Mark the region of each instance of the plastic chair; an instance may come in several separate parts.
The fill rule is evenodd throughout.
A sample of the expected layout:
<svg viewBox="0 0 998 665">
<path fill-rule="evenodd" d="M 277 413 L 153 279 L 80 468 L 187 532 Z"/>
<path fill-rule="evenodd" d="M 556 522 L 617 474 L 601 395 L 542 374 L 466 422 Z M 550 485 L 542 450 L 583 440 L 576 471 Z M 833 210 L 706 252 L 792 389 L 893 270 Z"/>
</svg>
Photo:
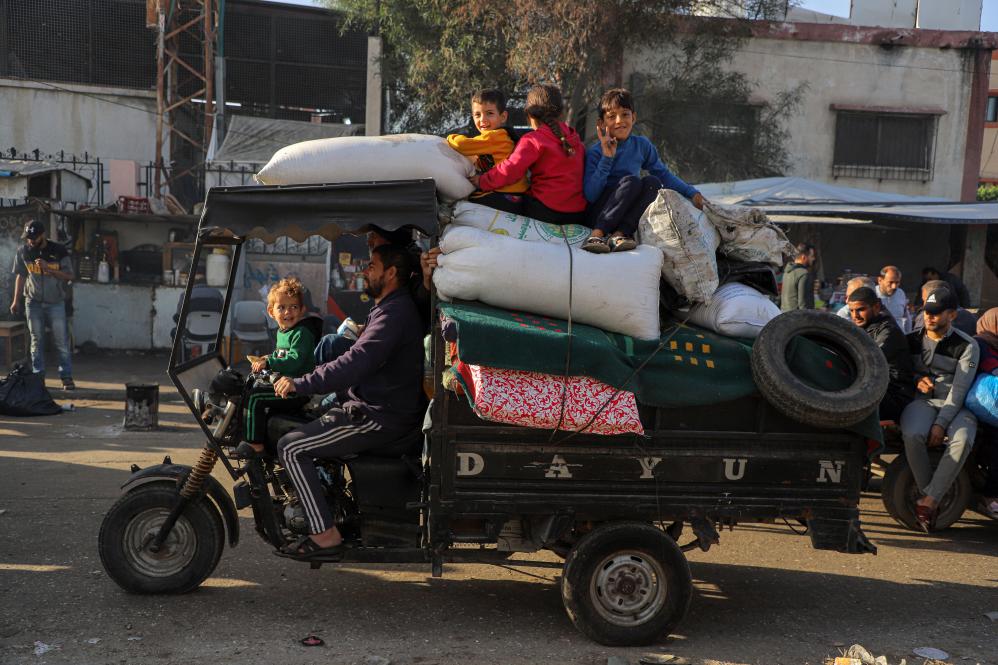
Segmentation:
<svg viewBox="0 0 998 665">
<path fill-rule="evenodd" d="M 260 301 L 241 301 L 233 304 L 228 349 L 228 364 L 232 366 L 233 346 L 234 348 L 233 338 L 246 345 L 246 350 L 256 350 L 262 346 L 267 346 L 269 351 L 275 342 L 275 337 L 270 326 L 265 304 Z"/>
<path fill-rule="evenodd" d="M 189 350 L 192 346 L 198 346 L 202 355 L 214 350 L 214 345 L 220 322 L 224 299 L 218 289 L 211 287 L 196 286 L 192 291 L 186 329 L 182 333 L 182 361 L 190 360 Z M 174 322 L 179 321 L 179 314 L 182 303 L 181 301 L 174 316 Z M 175 327 L 171 335 L 178 334 Z"/>
</svg>

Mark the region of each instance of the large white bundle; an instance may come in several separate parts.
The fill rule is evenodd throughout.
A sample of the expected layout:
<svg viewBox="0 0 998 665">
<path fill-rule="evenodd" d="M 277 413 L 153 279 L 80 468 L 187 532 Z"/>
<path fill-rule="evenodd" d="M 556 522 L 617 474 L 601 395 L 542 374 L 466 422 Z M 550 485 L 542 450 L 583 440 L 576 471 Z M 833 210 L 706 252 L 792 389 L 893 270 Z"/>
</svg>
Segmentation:
<svg viewBox="0 0 998 665">
<path fill-rule="evenodd" d="M 747 207 L 722 205 L 706 202 L 703 208 L 707 218 L 718 231 L 721 241 L 719 249 L 721 253 L 730 258 L 745 261 L 759 261 L 781 268 L 784 264 L 784 254 L 788 257 L 793 256 L 793 249 L 783 231 L 769 220 L 768 216 L 761 210 Z"/>
<path fill-rule="evenodd" d="M 477 300 L 493 306 L 567 319 L 569 300 L 569 249 L 552 243 L 526 242 L 470 227 L 451 225 L 443 234 L 440 244 L 442 251 L 433 278 L 438 294 L 445 299 Z M 634 251 L 599 255 L 575 249 L 571 250 L 573 267 L 572 317 L 574 321 L 642 339 L 658 339 L 660 334 L 659 313 L 659 284 L 662 260 L 661 252 L 653 247 L 643 246 Z"/>
<path fill-rule="evenodd" d="M 445 199 L 464 199 L 475 190 L 468 178 L 474 174 L 474 166 L 450 147 L 445 139 L 436 136 L 415 134 L 402 134 L 371 137 L 340 137 L 306 141 L 287 146 L 277 151 L 256 176 L 258 182 L 269 185 L 306 184 L 434 178 L 438 191 Z"/>
<path fill-rule="evenodd" d="M 755 339 L 768 322 L 780 314 L 780 309 L 767 297 L 755 289 L 740 283 L 730 283 L 722 286 L 717 290 L 709 304 L 696 304 L 690 310 L 688 322 L 728 336 Z"/>
<path fill-rule="evenodd" d="M 547 223 L 527 217 L 501 211 L 469 201 L 460 201 L 455 204 L 453 211 L 453 224 L 474 227 L 497 234 L 528 241 L 544 241 L 565 245 L 565 236 L 572 247 L 579 247 L 589 235 L 590 229 L 578 224 L 559 225 Z"/>
<path fill-rule="evenodd" d="M 663 275 L 678 293 L 692 303 L 708 302 L 718 286 L 719 281 L 715 254 L 720 241 L 717 231 L 702 212 L 680 194 L 672 190 L 662 189 L 655 200 L 642 215 L 639 225 L 640 243 L 660 248 L 664 254 Z"/>
</svg>

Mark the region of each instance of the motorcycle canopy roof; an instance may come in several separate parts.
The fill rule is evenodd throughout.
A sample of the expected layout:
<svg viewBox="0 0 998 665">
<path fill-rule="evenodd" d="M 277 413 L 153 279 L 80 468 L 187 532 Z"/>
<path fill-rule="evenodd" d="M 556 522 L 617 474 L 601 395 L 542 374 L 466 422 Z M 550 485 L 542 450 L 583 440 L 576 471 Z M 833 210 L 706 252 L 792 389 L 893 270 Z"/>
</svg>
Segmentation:
<svg viewBox="0 0 998 665">
<path fill-rule="evenodd" d="M 407 226 L 431 237 L 438 234 L 436 189 L 433 179 L 417 180 L 387 181 L 310 185 L 225 187 L 209 189 L 199 224 L 198 235 L 227 231 L 244 239 L 258 238 L 271 243 L 283 235 L 299 242 L 316 235 L 332 240 L 344 233 L 359 234 L 377 227 L 391 232 Z"/>
</svg>

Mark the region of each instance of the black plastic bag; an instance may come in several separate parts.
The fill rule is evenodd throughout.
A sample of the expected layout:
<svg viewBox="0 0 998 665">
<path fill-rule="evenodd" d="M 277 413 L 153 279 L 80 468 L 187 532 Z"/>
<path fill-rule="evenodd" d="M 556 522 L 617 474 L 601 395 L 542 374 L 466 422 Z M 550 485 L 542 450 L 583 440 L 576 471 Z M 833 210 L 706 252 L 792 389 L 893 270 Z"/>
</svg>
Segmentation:
<svg viewBox="0 0 998 665">
<path fill-rule="evenodd" d="M 18 363 L 7 377 L 0 382 L 0 415 L 17 416 L 33 416 L 54 415 L 62 412 L 61 407 L 53 401 L 44 384 L 42 375 L 33 373 L 28 367 Z"/>
</svg>

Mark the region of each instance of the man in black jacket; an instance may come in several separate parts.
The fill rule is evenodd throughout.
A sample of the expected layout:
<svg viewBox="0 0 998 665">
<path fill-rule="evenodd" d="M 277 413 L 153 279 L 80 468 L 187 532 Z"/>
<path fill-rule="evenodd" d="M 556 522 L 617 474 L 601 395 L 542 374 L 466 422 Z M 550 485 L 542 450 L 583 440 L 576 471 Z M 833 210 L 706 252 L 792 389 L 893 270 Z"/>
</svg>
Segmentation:
<svg viewBox="0 0 998 665">
<path fill-rule="evenodd" d="M 880 404 L 879 410 L 881 419 L 898 421 L 903 410 L 913 400 L 915 393 L 914 370 L 907 340 L 895 321 L 894 317 L 884 312 L 882 302 L 874 290 L 868 287 L 859 287 L 850 294 L 847 304 L 851 318 L 855 324 L 864 329 L 883 352 L 889 366 L 890 379 L 887 391 Z"/>
</svg>

